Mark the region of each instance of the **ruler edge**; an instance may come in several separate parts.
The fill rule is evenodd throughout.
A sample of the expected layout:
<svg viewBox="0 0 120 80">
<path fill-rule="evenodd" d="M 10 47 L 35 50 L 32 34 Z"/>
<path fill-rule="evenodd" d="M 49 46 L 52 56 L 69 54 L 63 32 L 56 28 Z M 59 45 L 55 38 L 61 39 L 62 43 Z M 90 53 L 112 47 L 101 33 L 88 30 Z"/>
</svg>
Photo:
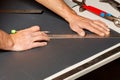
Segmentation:
<svg viewBox="0 0 120 80">
<path fill-rule="evenodd" d="M 9 14 L 38 14 L 39 12 L 39 14 L 44 12 L 44 10 L 42 9 L 0 9 L 0 15 L 2 13 L 6 14 L 4 13 Z"/>
</svg>

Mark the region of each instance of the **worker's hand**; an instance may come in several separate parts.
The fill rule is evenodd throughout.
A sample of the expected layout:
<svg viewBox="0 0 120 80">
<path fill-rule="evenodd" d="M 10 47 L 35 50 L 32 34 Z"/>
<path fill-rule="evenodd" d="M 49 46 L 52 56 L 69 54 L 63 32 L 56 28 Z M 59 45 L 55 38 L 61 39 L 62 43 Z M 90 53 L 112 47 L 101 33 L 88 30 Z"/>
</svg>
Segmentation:
<svg viewBox="0 0 120 80">
<path fill-rule="evenodd" d="M 71 29 L 76 32 L 80 35 L 83 36 L 85 36 L 85 32 L 84 29 L 88 30 L 100 36 L 106 36 L 110 34 L 110 30 L 107 26 L 106 24 L 99 20 L 93 20 L 83 17 L 77 15 L 73 15 L 72 17 L 71 15 L 71 20 L 69 20 L 69 24 Z"/>
<path fill-rule="evenodd" d="M 12 49 L 14 51 L 21 51 L 26 50 L 37 47 L 42 46 L 43 46 L 47 45 L 47 41 L 49 41 L 49 39 L 47 35 L 48 34 L 44 34 L 46 33 L 40 31 L 40 27 L 38 26 L 33 26 L 33 27 L 26 29 L 18 31 L 16 32 L 18 33 L 12 34 L 11 33 L 12 40 L 13 38 L 14 45 Z"/>
</svg>

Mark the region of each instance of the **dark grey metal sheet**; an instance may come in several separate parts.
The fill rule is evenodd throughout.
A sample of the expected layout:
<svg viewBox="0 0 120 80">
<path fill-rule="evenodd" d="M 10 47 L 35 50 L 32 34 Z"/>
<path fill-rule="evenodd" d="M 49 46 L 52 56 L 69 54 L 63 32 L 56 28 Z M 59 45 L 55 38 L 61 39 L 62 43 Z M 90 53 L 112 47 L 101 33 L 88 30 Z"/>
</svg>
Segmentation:
<svg viewBox="0 0 120 80">
<path fill-rule="evenodd" d="M 43 80 L 43 79 L 52 75 L 68 67 L 92 56 L 120 42 L 120 38 L 103 38 L 101 39 L 69 39 L 55 40 L 51 40 L 48 45 L 49 46 L 35 48 L 27 51 L 20 52 L 0 51 L 0 65 L 1 63 L 0 70 L 0 80 Z M 15 2 L 12 2 L 14 3 L 10 2 L 11 8 L 15 8 L 11 5 L 16 3 L 17 4 L 13 6 L 15 6 L 19 5 L 18 9 L 19 8 L 39 9 L 44 9 L 44 13 L 42 14 L 0 14 L 0 29 L 2 29 L 6 31 L 6 32 L 10 32 L 11 29 L 15 29 L 18 30 L 23 29 L 29 27 L 33 25 L 40 25 L 42 30 L 47 30 L 51 32 L 56 34 L 73 33 L 69 28 L 69 27 L 68 23 L 64 21 L 64 20 L 53 13 L 44 8 L 45 7 L 39 6 L 39 7 L 34 4 L 37 4 L 31 0 L 25 0 L 25 2 L 24 4 L 24 0 L 10 0 Z M 114 31 L 112 31 L 112 34 L 119 34 Z M 2 9 L 4 8 L 3 6 Z M 8 8 L 10 7 L 5 7 Z"/>
<path fill-rule="evenodd" d="M 66 40 L 52 40 L 47 47 L 37 48 L 30 50 L 22 52 L 5 52 L 1 51 L 0 54 L 0 65 L 1 63 L 0 70 L 0 74 L 1 78 L 4 77 L 6 78 L 3 80 L 37 80 L 41 80 L 55 73 L 68 67 L 94 55 L 99 52 L 110 47 L 114 45 L 120 41 L 120 39 L 68 39 L 70 40 L 64 39 Z"/>
</svg>

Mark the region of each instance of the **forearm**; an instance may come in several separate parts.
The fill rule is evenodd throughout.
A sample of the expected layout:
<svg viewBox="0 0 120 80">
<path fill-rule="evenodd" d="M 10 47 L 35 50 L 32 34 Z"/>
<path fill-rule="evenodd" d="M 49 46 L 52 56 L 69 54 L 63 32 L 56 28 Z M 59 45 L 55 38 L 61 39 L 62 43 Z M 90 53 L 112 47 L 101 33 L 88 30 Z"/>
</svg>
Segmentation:
<svg viewBox="0 0 120 80">
<path fill-rule="evenodd" d="M 84 36 L 85 36 L 85 33 L 84 29 L 88 30 L 101 36 L 109 35 L 110 32 L 108 31 L 110 31 L 106 24 L 104 22 L 97 20 L 92 20 L 88 18 L 83 17 L 76 14 L 76 12 L 69 7 L 64 1 L 65 0 L 36 0 L 37 2 L 43 5 L 57 14 L 62 17 L 68 22 L 71 29 L 79 34 L 79 35 Z"/>
<path fill-rule="evenodd" d="M 0 49 L 7 50 L 11 50 L 11 49 L 13 46 L 13 41 L 10 35 L 7 33 L 1 30 L 0 31 Z"/>
<path fill-rule="evenodd" d="M 66 4 L 64 1 L 65 0 L 36 0 L 37 2 L 43 5 L 57 14 L 65 19 L 65 20 L 69 22 L 70 21 L 73 19 L 72 16 L 76 15 L 75 11 L 74 11 L 67 5 Z"/>
</svg>

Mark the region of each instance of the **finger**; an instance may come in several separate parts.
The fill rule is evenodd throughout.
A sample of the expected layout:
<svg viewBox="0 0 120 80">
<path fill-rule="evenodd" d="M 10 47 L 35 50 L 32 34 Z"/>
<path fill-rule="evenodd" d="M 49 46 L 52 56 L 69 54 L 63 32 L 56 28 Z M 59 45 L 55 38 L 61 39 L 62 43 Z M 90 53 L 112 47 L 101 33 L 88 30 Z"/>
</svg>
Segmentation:
<svg viewBox="0 0 120 80">
<path fill-rule="evenodd" d="M 32 48 L 45 46 L 47 45 L 47 42 L 34 42 L 32 46 Z"/>
<path fill-rule="evenodd" d="M 48 37 L 44 36 L 36 36 L 38 37 L 34 37 L 33 39 L 34 43 L 36 41 L 49 41 L 50 39 Z"/>
<path fill-rule="evenodd" d="M 94 20 L 93 22 L 98 25 L 99 25 L 107 31 L 110 31 L 109 27 L 104 23 L 102 21 L 98 20 Z"/>
<path fill-rule="evenodd" d="M 90 23 L 89 25 L 85 25 L 85 27 L 84 28 L 100 36 L 105 36 L 105 34 L 91 25 Z"/>
<path fill-rule="evenodd" d="M 75 31 L 81 36 L 85 36 L 85 33 L 83 29 L 79 28 L 79 29 Z"/>
<path fill-rule="evenodd" d="M 30 30 L 34 32 L 36 31 L 40 31 L 40 27 L 38 26 L 32 26 L 31 28 L 27 28 Z"/>
<path fill-rule="evenodd" d="M 79 34 L 81 36 L 85 36 L 85 34 L 84 30 L 77 26 L 76 27 L 72 27 L 72 30 Z"/>
<path fill-rule="evenodd" d="M 106 35 L 109 35 L 110 32 L 105 29 L 101 26 L 93 23 L 90 24 L 96 29 L 102 32 Z"/>
<path fill-rule="evenodd" d="M 33 37 L 39 36 L 43 36 L 48 37 L 48 35 L 47 34 L 43 32 L 38 31 L 33 33 L 32 34 Z"/>
</svg>

